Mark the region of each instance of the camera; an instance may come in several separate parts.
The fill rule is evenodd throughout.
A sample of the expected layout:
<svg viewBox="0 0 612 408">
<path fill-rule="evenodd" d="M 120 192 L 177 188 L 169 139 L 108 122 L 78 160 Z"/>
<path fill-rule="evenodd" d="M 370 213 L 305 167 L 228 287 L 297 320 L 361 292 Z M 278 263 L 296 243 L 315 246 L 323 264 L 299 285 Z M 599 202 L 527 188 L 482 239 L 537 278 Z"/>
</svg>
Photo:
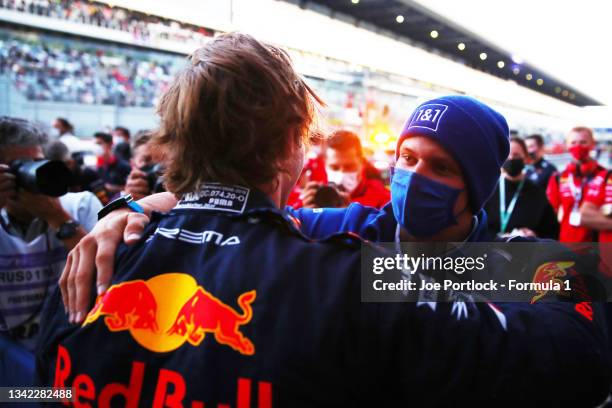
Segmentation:
<svg viewBox="0 0 612 408">
<path fill-rule="evenodd" d="M 320 208 L 329 207 L 344 207 L 344 202 L 339 193 L 340 187 L 333 183 L 328 183 L 327 185 L 323 185 L 318 188 L 313 199 L 316 206 Z"/>
<path fill-rule="evenodd" d="M 73 177 L 72 173 L 68 167 L 62 161 L 38 160 L 15 160 L 10 165 L 11 172 L 16 176 L 16 181 L 17 187 L 32 193 L 41 194 L 54 197 L 58 197 L 67 193 Z"/>
<path fill-rule="evenodd" d="M 163 166 L 160 164 L 152 164 L 141 168 L 140 170 L 146 174 L 146 178 L 149 187 L 149 191 L 151 194 L 155 193 L 164 192 L 165 190 L 163 183 L 162 172 L 163 174 Z"/>
</svg>

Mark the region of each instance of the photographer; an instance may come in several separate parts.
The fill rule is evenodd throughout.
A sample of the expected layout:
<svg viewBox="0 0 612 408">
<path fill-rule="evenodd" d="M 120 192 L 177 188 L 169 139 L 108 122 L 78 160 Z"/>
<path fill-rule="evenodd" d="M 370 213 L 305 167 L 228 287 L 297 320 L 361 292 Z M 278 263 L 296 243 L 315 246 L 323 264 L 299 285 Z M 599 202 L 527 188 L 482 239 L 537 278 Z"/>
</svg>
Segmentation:
<svg viewBox="0 0 612 408">
<path fill-rule="evenodd" d="M 130 162 L 132 169 L 128 177 L 123 194 L 131 194 L 134 199 L 139 199 L 153 193 L 163 191 L 158 174 L 160 166 L 154 163 L 150 145 L 151 135 L 149 131 L 141 131 L 136 134 L 132 148 L 133 156 Z"/>
<path fill-rule="evenodd" d="M 340 130 L 335 132 L 329 137 L 325 154 L 325 168 L 328 184 L 316 182 L 308 183 L 301 195 L 303 207 L 308 208 L 333 207 L 345 207 L 354 202 L 371 207 L 380 208 L 389 202 L 390 194 L 380 179 L 366 177 L 366 160 L 363 156 L 362 147 L 359 138 L 355 133 L 344 130 Z"/>
<path fill-rule="evenodd" d="M 97 195 L 104 188 L 96 171 L 89 167 L 79 164 L 78 160 L 74 158 L 65 144 L 59 141 L 55 141 L 48 144 L 45 148 L 45 157 L 49 160 L 55 160 L 64 162 L 65 164 L 72 173 L 72 181 L 70 187 L 70 191 L 73 192 L 90 191 Z M 98 198 L 102 201 L 101 197 Z"/>
<path fill-rule="evenodd" d="M 8 365 L 0 367 L 0 383 L 31 384 L 31 380 L 19 383 L 18 379 L 28 380 L 28 368 L 32 363 L 30 353 L 34 348 L 39 328 L 40 313 L 45 298 L 53 292 L 65 263 L 66 255 L 94 225 L 97 219 L 96 214 L 101 207 L 99 201 L 89 192 L 66 194 L 58 198 L 27 191 L 20 183 L 20 174 L 14 170 L 15 161 L 39 161 L 44 159 L 43 146 L 47 141 L 47 136 L 40 128 L 22 119 L 0 117 L 0 260 L 0 343 L 1 361 Z"/>
</svg>

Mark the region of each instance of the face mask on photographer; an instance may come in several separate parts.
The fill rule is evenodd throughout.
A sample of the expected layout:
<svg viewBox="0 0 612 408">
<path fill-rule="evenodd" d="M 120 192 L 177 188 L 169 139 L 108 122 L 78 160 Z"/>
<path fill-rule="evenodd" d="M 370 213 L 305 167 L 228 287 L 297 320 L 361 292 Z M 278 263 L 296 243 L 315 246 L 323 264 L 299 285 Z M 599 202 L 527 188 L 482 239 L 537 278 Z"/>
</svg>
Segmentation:
<svg viewBox="0 0 612 408">
<path fill-rule="evenodd" d="M 391 185 L 391 198 L 394 215 L 399 224 L 410 234 L 415 237 L 427 237 L 432 236 L 450 226 L 457 224 L 457 217 L 466 210 L 467 206 L 457 214 L 454 214 L 454 207 L 459 195 L 463 190 L 454 188 L 412 171 L 396 168 L 395 169 Z"/>
<path fill-rule="evenodd" d="M 504 163 L 502 167 L 505 172 L 511 177 L 515 177 L 521 174 L 525 166 L 524 160 L 521 158 L 516 158 L 514 159 L 509 159 Z"/>
<path fill-rule="evenodd" d="M 101 145 L 97 144 L 92 148 L 92 153 L 96 156 L 103 156 L 105 152 L 104 149 Z"/>
<path fill-rule="evenodd" d="M 359 172 L 350 172 L 334 171 L 328 169 L 327 171 L 328 181 L 344 188 L 347 192 L 352 193 L 356 189 L 359 184 Z"/>
</svg>

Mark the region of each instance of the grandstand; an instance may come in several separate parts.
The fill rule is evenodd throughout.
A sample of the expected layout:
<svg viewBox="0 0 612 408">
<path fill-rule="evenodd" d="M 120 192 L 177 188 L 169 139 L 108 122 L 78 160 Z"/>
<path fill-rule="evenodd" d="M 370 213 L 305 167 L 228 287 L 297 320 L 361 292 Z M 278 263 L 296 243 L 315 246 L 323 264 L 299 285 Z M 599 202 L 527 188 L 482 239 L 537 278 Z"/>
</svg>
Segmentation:
<svg viewBox="0 0 612 408">
<path fill-rule="evenodd" d="M 406 115 L 421 99 L 447 93 L 468 93 L 491 103 L 507 116 L 512 127 L 521 133 L 540 132 L 554 139 L 559 139 L 581 113 L 577 107 L 480 71 L 415 45 L 331 17 L 288 3 L 269 0 L 258 1 L 204 2 L 184 1 L 162 13 L 159 4 L 122 0 L 110 3 L 59 0 L 0 0 L 0 113 L 24 117 L 47 123 L 57 116 L 65 116 L 77 123 L 76 134 L 87 137 L 104 126 L 126 125 L 135 129 L 155 126 L 154 107 L 158 97 L 185 61 L 184 56 L 204 43 L 217 33 L 237 29 L 252 33 L 262 39 L 281 44 L 289 50 L 298 69 L 330 105 L 324 112 L 330 124 L 347 126 L 360 132 L 367 144 L 390 149 Z"/>
</svg>

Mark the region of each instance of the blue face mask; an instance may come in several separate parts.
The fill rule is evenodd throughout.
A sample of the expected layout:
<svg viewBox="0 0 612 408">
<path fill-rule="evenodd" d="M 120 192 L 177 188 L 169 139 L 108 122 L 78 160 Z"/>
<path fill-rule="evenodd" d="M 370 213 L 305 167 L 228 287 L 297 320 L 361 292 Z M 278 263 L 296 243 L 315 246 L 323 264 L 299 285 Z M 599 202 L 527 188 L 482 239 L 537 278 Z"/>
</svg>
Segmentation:
<svg viewBox="0 0 612 408">
<path fill-rule="evenodd" d="M 391 185 L 391 199 L 394 215 L 399 224 L 406 229 L 408 233 L 415 237 L 429 237 L 452 225 L 457 224 L 456 216 L 453 211 L 458 195 L 464 190 L 454 188 L 411 171 L 395 168 Z M 466 210 L 462 210 L 458 215 Z"/>
</svg>

